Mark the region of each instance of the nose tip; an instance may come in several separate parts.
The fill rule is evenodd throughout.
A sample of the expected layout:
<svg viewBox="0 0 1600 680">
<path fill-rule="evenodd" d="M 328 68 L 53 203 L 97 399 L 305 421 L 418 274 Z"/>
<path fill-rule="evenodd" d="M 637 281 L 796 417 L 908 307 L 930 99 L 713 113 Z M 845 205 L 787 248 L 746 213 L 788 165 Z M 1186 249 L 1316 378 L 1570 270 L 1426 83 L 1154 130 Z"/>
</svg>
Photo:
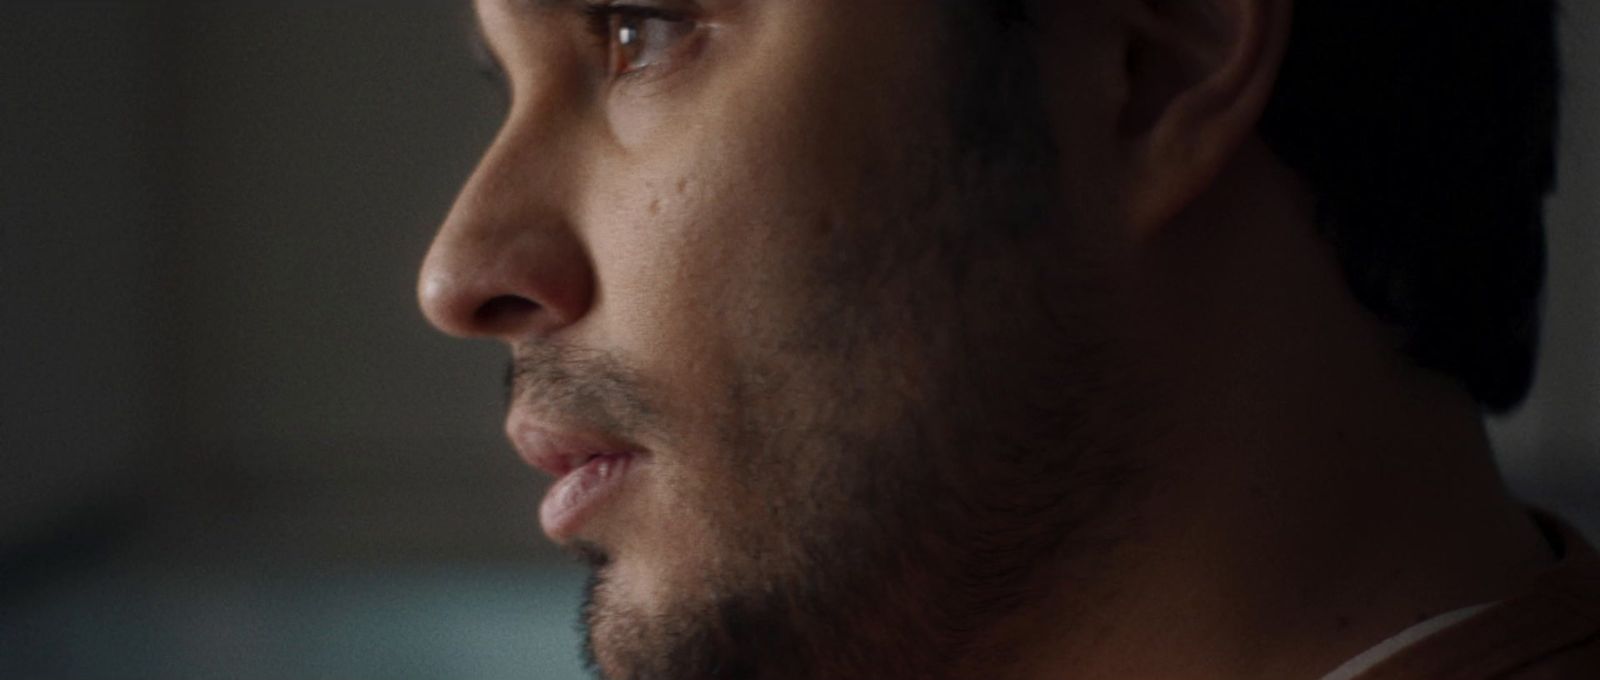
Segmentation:
<svg viewBox="0 0 1600 680">
<path fill-rule="evenodd" d="M 429 252 L 418 279 L 418 301 L 427 320 L 439 330 L 460 338 L 498 338 L 517 341 L 533 334 L 550 334 L 581 318 L 589 305 L 592 282 L 579 254 L 564 253 L 548 243 L 540 248 L 530 248 L 524 243 L 488 243 L 478 240 L 477 246 L 452 241 L 447 229 Z"/>
<path fill-rule="evenodd" d="M 437 241 L 424 263 L 418 281 L 417 293 L 419 305 L 429 323 L 446 334 L 463 338 L 480 337 L 505 332 L 501 327 L 510 324 L 510 319 L 500 318 L 491 323 L 490 315 L 480 312 L 480 307 L 487 306 L 489 301 L 503 296 L 492 294 L 481 284 L 466 278 L 467 272 L 441 262 L 443 256 Z"/>
<path fill-rule="evenodd" d="M 560 88 L 551 86 L 510 118 L 466 182 L 435 237 L 418 276 L 417 295 L 425 316 L 436 327 L 452 336 L 520 342 L 556 332 L 586 316 L 594 298 L 596 273 L 580 228 L 578 173 L 571 172 L 578 136 L 570 133 L 573 125 Z"/>
<path fill-rule="evenodd" d="M 419 278 L 418 299 L 424 315 L 433 326 L 450 335 L 463 338 L 482 337 L 498 337 L 521 333 L 520 329 L 533 325 L 533 318 L 541 314 L 541 306 L 535 301 L 516 295 L 474 291 L 471 283 L 451 280 L 448 274 L 429 273 Z"/>
<path fill-rule="evenodd" d="M 417 291 L 419 307 L 430 324 L 441 331 L 453 336 L 462 337 L 468 334 L 468 329 L 456 321 L 458 316 L 451 310 L 459 305 L 459 301 L 451 299 L 451 285 L 436 273 L 430 271 L 431 267 L 429 262 L 425 262 L 418 280 Z"/>
</svg>

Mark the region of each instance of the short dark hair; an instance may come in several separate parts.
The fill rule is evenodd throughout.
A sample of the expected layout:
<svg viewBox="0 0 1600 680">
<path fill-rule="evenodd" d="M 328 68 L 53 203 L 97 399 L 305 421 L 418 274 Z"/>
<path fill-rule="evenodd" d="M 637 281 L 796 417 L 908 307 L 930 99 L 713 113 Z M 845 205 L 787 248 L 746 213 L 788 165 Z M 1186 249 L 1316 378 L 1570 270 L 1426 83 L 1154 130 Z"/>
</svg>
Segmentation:
<svg viewBox="0 0 1600 680">
<path fill-rule="evenodd" d="M 1419 365 L 1455 377 L 1488 413 L 1508 412 L 1525 398 L 1534 376 L 1545 268 L 1544 201 L 1554 185 L 1560 75 L 1554 0 L 1295 0 L 1291 34 L 1281 74 L 1258 129 L 1278 157 L 1307 181 L 1316 197 L 1318 229 L 1334 245 L 1354 297 L 1395 333 L 1398 346 Z M 1015 49 L 1017 30 L 1030 23 L 1034 0 L 947 0 L 946 6 L 992 18 L 990 48 Z"/>
<path fill-rule="evenodd" d="M 1545 263 L 1543 205 L 1554 183 L 1559 80 L 1555 0 L 1298 0 L 1284 68 L 1260 130 L 1278 156 L 1307 180 L 1317 196 L 1318 227 L 1335 246 L 1355 298 L 1396 331 L 1402 348 L 1417 364 L 1456 377 L 1488 412 L 1509 411 L 1527 395 L 1534 374 Z"/>
</svg>

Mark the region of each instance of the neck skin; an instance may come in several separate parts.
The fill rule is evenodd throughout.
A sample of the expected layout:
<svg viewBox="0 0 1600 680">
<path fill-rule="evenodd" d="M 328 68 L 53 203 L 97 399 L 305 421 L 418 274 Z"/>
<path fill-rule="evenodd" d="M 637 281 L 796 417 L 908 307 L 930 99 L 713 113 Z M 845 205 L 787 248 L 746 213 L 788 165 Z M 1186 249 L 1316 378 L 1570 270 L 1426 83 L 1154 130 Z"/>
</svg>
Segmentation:
<svg viewBox="0 0 1600 680">
<path fill-rule="evenodd" d="M 1058 598 L 1012 631 L 1028 641 L 1014 657 L 1039 660 L 1016 671 L 1016 678 L 1315 678 L 1416 622 L 1450 610 L 1499 600 L 1554 560 L 1537 529 L 1502 487 L 1475 403 L 1457 383 L 1409 364 L 1385 329 L 1351 298 L 1331 249 L 1312 229 L 1310 195 L 1260 144 L 1248 145 L 1208 193 L 1137 256 L 1130 285 L 1137 350 L 1165 395 L 1155 410 L 1169 425 L 1142 453 L 1156 481 L 1129 516 L 1129 539 L 1108 558 L 1089 594 L 1082 579 L 1059 579 Z M 1083 612 L 1068 622 L 1053 621 L 1049 610 Z"/>
</svg>

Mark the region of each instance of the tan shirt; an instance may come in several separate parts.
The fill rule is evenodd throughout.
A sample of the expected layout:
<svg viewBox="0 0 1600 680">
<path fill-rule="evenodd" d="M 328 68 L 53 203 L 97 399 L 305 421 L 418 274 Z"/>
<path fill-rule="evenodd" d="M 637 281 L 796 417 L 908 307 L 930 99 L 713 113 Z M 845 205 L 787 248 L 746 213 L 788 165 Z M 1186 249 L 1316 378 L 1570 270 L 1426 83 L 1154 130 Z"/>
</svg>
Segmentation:
<svg viewBox="0 0 1600 680">
<path fill-rule="evenodd" d="M 1521 591 L 1409 645 L 1356 676 L 1357 680 L 1600 680 L 1600 555 L 1573 530 L 1554 521 L 1542 521 L 1563 560 Z"/>
</svg>

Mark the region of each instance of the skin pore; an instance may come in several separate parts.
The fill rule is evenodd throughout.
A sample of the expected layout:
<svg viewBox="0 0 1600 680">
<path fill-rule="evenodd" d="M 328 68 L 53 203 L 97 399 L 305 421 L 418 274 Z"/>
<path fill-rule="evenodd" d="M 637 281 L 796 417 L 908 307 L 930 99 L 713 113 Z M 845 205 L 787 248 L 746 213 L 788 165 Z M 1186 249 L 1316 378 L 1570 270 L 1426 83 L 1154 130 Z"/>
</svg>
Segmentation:
<svg viewBox="0 0 1600 680">
<path fill-rule="evenodd" d="M 505 341 L 514 354 L 512 420 L 626 440 L 644 451 L 619 493 L 561 541 L 596 567 L 585 617 L 595 669 L 611 680 L 702 678 L 1312 678 L 1420 617 L 1494 599 L 1549 558 L 1535 531 L 1500 489 L 1473 403 L 1454 383 L 1411 367 L 1346 292 L 1331 254 L 1311 228 L 1311 196 L 1252 135 L 1286 34 L 1287 2 L 1275 0 L 1061 2 L 1004 40 L 980 10 L 919 0 L 685 0 L 618 17 L 574 2 L 479 0 L 475 10 L 513 93 L 507 121 L 442 228 L 418 283 L 425 313 L 446 332 Z"/>
</svg>

